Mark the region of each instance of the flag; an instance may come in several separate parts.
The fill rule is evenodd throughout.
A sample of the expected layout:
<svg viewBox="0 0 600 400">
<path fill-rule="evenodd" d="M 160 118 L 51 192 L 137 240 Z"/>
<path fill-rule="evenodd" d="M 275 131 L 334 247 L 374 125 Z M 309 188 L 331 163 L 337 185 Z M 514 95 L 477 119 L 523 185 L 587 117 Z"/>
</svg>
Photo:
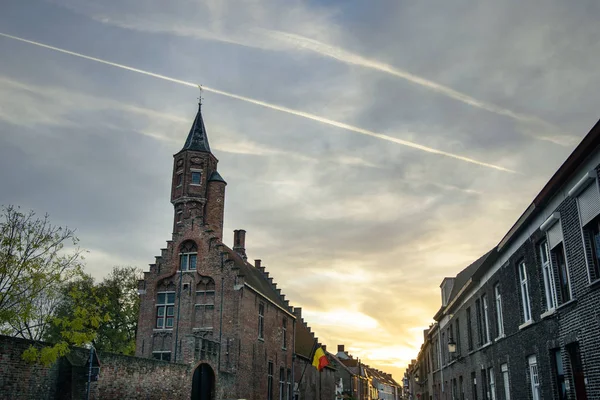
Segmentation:
<svg viewBox="0 0 600 400">
<path fill-rule="evenodd" d="M 325 353 L 322 347 L 319 346 L 316 350 L 314 354 L 312 365 L 320 371 L 326 366 L 330 364 Z"/>
</svg>

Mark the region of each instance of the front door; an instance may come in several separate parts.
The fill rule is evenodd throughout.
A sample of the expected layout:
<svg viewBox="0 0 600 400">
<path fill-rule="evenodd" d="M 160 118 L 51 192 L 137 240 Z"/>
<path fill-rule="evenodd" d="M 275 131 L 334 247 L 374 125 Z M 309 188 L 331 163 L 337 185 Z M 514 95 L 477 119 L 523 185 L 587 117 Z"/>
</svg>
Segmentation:
<svg viewBox="0 0 600 400">
<path fill-rule="evenodd" d="M 578 343 L 573 343 L 566 346 L 568 352 L 572 370 L 575 389 L 576 399 L 579 400 L 587 400 L 586 385 L 582 362 Z"/>
<path fill-rule="evenodd" d="M 213 371 L 211 367 L 207 364 L 203 363 L 198 366 L 194 372 L 192 386 L 192 391 L 191 400 L 214 400 L 215 376 Z"/>
</svg>

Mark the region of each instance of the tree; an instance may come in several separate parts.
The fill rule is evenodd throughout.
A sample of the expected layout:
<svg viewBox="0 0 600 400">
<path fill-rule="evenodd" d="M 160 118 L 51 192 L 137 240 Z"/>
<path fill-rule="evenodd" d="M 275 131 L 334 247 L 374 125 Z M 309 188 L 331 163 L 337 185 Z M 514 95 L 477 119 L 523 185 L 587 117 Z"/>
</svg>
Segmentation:
<svg viewBox="0 0 600 400">
<path fill-rule="evenodd" d="M 98 331 L 101 325 L 109 321 L 110 317 L 105 311 L 108 301 L 106 294 L 100 288 L 95 286 L 92 276 L 83 273 L 75 280 L 67 282 L 63 285 L 62 297 L 55 310 L 53 315 L 49 317 L 52 324 L 46 331 L 45 339 L 53 345 L 47 346 L 31 346 L 24 352 L 23 357 L 26 361 L 37 362 L 47 365 L 54 363 L 59 357 L 67 354 L 72 346 L 80 346 L 94 342 L 98 336 Z"/>
<path fill-rule="evenodd" d="M 135 341 L 140 301 L 137 289 L 138 287 L 138 280 L 141 279 L 141 270 L 134 267 L 113 267 L 112 272 L 99 284 L 99 288 L 107 299 L 107 303 L 104 309 L 111 319 L 100 326 L 96 343 L 99 350 L 101 350 L 132 355 L 135 353 Z"/>
<path fill-rule="evenodd" d="M 100 317 L 100 322 L 97 326 L 88 321 L 88 325 L 76 326 L 80 330 L 85 328 L 90 332 L 95 329 L 95 334 L 90 340 L 98 351 L 107 351 L 132 355 L 135 351 L 135 338 L 139 308 L 139 297 L 137 291 L 137 282 L 141 275 L 141 271 L 133 267 L 114 267 L 111 273 L 101 282 L 96 284 L 91 276 L 84 274 L 76 280 L 65 285 L 62 292 L 62 298 L 56 308 L 53 319 L 60 322 L 54 324 L 48 331 L 44 339 L 52 343 L 58 343 L 64 336 L 64 329 L 73 327 L 64 325 L 64 321 L 74 321 L 82 310 L 87 310 L 89 316 L 94 315 Z M 86 292 L 92 296 L 85 296 Z"/>
<path fill-rule="evenodd" d="M 49 318 L 58 300 L 58 291 L 61 285 L 81 273 L 82 263 L 81 251 L 77 246 L 78 240 L 74 235 L 74 229 L 52 225 L 47 214 L 42 218 L 37 218 L 34 212 L 22 213 L 18 207 L 7 206 L 1 208 L 0 221 L 0 332 L 33 340 L 41 338 L 49 325 Z M 65 243 L 74 246 L 71 252 L 65 252 Z"/>
</svg>

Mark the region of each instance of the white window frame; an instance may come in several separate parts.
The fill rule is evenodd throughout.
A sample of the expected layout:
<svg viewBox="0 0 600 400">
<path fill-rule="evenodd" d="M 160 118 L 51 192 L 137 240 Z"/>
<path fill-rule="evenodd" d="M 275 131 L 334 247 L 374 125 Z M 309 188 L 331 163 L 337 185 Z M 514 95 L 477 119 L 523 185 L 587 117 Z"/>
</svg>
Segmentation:
<svg viewBox="0 0 600 400">
<path fill-rule="evenodd" d="M 506 363 L 501 365 L 501 370 L 503 378 L 504 388 L 505 400 L 509 400 L 511 399 L 510 394 L 510 379 L 509 375 L 508 364 Z"/>
<path fill-rule="evenodd" d="M 195 186 L 201 186 L 202 184 L 202 170 L 196 169 L 191 169 L 190 180 L 190 185 Z M 193 180 L 193 174 L 198 174 L 199 176 L 199 183 L 194 183 Z"/>
<path fill-rule="evenodd" d="M 494 372 L 493 366 L 488 369 L 488 385 L 490 393 L 490 395 L 489 400 L 496 400 L 496 388 Z"/>
<path fill-rule="evenodd" d="M 523 312 L 524 322 L 529 322 L 532 320 L 531 311 L 530 297 L 529 292 L 528 280 L 525 261 L 521 261 L 518 266 L 519 270 L 519 275 L 521 296 L 523 308 Z"/>
<path fill-rule="evenodd" d="M 547 240 L 545 240 L 538 246 L 541 261 L 542 265 L 542 269 L 545 292 L 546 303 L 546 307 L 547 311 L 551 311 L 555 309 L 557 304 L 556 290 L 554 276 L 553 265 L 552 267 L 549 245 Z"/>
<path fill-rule="evenodd" d="M 532 396 L 532 400 L 541 400 L 540 384 L 539 379 L 539 374 L 536 356 L 532 355 L 528 357 L 529 372 Z"/>
<path fill-rule="evenodd" d="M 496 314 L 498 330 L 497 338 L 504 337 L 503 315 L 502 304 L 502 300 L 499 283 L 497 283 L 494 287 L 495 300 L 496 308 Z"/>
<path fill-rule="evenodd" d="M 491 338 L 489 322 L 489 312 L 488 307 L 487 294 L 483 294 L 482 297 L 483 310 L 483 314 L 485 330 L 485 344 L 489 343 L 491 342 Z"/>
<path fill-rule="evenodd" d="M 566 249 L 564 243 L 564 239 L 553 248 L 549 250 L 551 255 L 553 251 L 560 247 L 559 251 L 561 251 L 564 262 L 564 266 L 566 274 L 567 282 L 567 287 L 569 296 L 569 300 L 562 299 L 562 304 L 569 302 L 574 299 L 574 296 L 571 283 L 569 265 L 566 254 Z M 560 275 L 560 265 L 555 265 Z M 563 279 L 560 276 L 559 279 Z"/>
<path fill-rule="evenodd" d="M 157 293 L 156 308 L 155 329 L 159 329 L 172 330 L 173 328 L 175 318 L 174 317 L 174 313 L 175 291 L 162 291 Z M 165 303 L 158 303 L 158 295 L 165 294 Z M 171 318 L 173 322 L 171 326 L 167 327 L 167 318 Z M 169 294 L 173 294 L 173 301 L 172 303 L 168 301 Z M 172 308 L 173 315 L 169 316 L 169 307 L 173 307 Z M 161 309 L 163 309 L 163 312 L 162 316 L 159 315 Z M 159 318 L 163 319 L 160 325 L 159 323 Z"/>
</svg>

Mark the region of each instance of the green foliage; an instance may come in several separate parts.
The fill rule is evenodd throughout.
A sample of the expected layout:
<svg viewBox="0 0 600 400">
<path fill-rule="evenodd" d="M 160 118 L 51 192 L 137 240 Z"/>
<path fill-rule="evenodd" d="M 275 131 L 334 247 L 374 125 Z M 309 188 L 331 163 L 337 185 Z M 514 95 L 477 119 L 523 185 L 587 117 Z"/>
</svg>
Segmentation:
<svg viewBox="0 0 600 400">
<path fill-rule="evenodd" d="M 107 351 L 132 355 L 135 351 L 135 337 L 139 307 L 139 297 L 137 293 L 137 281 L 140 277 L 140 271 L 132 267 L 115 267 L 111 273 L 100 284 L 95 284 L 91 276 L 83 274 L 76 280 L 67 284 L 64 289 L 64 297 L 56 309 L 54 319 L 54 324 L 47 332 L 44 339 L 52 343 L 68 340 L 71 344 L 93 342 L 98 351 Z"/>
<path fill-rule="evenodd" d="M 81 251 L 76 247 L 78 242 L 73 230 L 51 224 L 47 215 L 38 219 L 34 212 L 24 213 L 16 206 L 2 207 L 0 214 L 0 333 L 36 340 L 40 339 L 49 324 L 49 318 L 58 298 L 58 290 L 61 285 L 79 274 L 82 268 Z M 71 253 L 66 251 L 65 244 L 73 246 Z"/>
<path fill-rule="evenodd" d="M 98 331 L 102 324 L 110 321 L 110 317 L 105 310 L 109 300 L 104 292 L 93 284 L 93 279 L 88 275 L 82 275 L 77 281 L 67 283 L 65 287 L 66 295 L 57 310 L 57 314 L 51 317 L 52 323 L 52 328 L 48 330 L 46 336 L 53 345 L 41 347 L 30 346 L 23 355 L 24 360 L 41 363 L 47 365 L 54 363 L 59 357 L 68 353 L 70 346 L 81 346 L 95 341 L 98 335 Z"/>
</svg>

